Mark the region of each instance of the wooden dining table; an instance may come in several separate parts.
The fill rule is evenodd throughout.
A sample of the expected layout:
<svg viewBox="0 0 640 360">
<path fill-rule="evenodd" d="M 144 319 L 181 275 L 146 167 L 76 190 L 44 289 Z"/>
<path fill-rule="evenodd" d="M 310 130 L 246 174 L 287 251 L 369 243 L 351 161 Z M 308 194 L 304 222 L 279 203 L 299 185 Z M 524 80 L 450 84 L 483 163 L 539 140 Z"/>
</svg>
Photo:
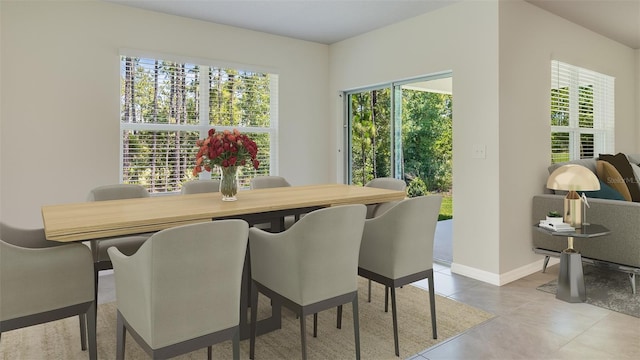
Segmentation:
<svg viewBox="0 0 640 360">
<path fill-rule="evenodd" d="M 64 242 L 80 241 L 135 234 L 153 232 L 176 226 L 227 218 L 243 218 L 252 223 L 271 220 L 287 215 L 294 215 L 307 212 L 311 209 L 347 204 L 372 204 L 400 200 L 406 196 L 405 192 L 378 188 L 339 184 L 324 184 L 320 185 L 297 186 L 239 191 L 237 195 L 238 200 L 233 202 L 222 202 L 220 193 L 203 193 L 199 194 L 155 196 L 143 198 L 50 205 L 43 206 L 41 210 L 46 238 L 53 241 Z"/>
<path fill-rule="evenodd" d="M 205 193 L 197 194 L 156 196 L 143 198 L 50 205 L 43 206 L 41 210 L 46 238 L 51 241 L 66 242 L 93 240 L 104 238 L 154 232 L 177 226 L 221 219 L 243 219 L 251 225 L 270 222 L 270 231 L 280 231 L 284 229 L 284 216 L 299 215 L 325 207 L 349 204 L 374 204 L 400 200 L 406 197 L 406 192 L 378 188 L 339 184 L 323 184 L 318 185 L 283 187 L 240 191 L 237 195 L 237 202 L 223 202 L 220 193 Z M 249 325 L 247 313 L 251 278 L 249 255 L 247 251 L 242 283 L 240 336 L 244 339 L 249 337 Z M 257 333 L 262 334 L 281 327 L 281 305 L 272 300 L 272 316 L 259 321 L 257 325 Z"/>
</svg>

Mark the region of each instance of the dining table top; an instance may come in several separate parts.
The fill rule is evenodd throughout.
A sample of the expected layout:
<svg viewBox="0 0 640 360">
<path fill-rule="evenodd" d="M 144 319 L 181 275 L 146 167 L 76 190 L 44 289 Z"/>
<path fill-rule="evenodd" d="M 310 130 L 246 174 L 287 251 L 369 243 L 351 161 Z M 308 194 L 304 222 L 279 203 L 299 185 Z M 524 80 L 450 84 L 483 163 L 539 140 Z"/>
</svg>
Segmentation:
<svg viewBox="0 0 640 360">
<path fill-rule="evenodd" d="M 158 231 L 176 226 L 209 221 L 216 218 L 229 218 L 250 214 L 274 212 L 305 208 L 324 207 L 349 204 L 373 204 L 401 200 L 406 197 L 406 193 L 402 191 L 342 184 L 323 184 L 319 185 L 296 186 L 238 191 L 237 201 L 229 202 L 223 201 L 220 192 L 183 195 L 177 194 L 131 199 L 46 205 L 41 208 L 46 238 L 53 241 L 65 242 L 80 241 Z"/>
</svg>

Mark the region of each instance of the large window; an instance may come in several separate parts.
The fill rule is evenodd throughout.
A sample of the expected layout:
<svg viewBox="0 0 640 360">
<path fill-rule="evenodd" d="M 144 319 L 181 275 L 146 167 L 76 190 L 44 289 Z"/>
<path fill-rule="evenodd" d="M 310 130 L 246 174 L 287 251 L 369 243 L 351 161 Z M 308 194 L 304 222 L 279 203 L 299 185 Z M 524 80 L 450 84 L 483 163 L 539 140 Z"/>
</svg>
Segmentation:
<svg viewBox="0 0 640 360">
<path fill-rule="evenodd" d="M 240 187 L 248 187 L 250 178 L 259 175 L 267 175 L 277 170 L 277 99 L 278 75 L 253 70 L 216 66 L 212 62 L 200 60 L 192 61 L 164 56 L 143 56 L 130 49 L 121 53 L 121 117 L 120 121 L 121 141 L 121 182 L 144 185 L 153 193 L 173 192 L 179 190 L 182 182 L 193 179 L 192 171 L 197 151 L 196 140 L 205 137 L 209 129 L 213 127 L 218 131 L 237 129 L 251 137 L 258 144 L 260 167 L 256 172 L 250 165 L 239 169 Z M 219 174 L 200 173 L 200 178 L 217 178 Z"/>
<path fill-rule="evenodd" d="M 584 158 L 593 158 L 602 153 L 610 153 L 614 151 L 614 78 L 609 76 L 554 60 L 551 64 L 551 162 L 555 163 Z"/>
</svg>

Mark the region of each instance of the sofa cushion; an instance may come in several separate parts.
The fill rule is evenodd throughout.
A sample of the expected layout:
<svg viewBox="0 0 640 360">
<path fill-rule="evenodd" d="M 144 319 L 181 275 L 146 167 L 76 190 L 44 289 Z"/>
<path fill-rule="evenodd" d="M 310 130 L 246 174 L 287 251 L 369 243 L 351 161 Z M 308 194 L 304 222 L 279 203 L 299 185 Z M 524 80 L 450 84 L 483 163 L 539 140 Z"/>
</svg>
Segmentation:
<svg viewBox="0 0 640 360">
<path fill-rule="evenodd" d="M 616 155 L 606 154 L 602 154 L 599 156 L 599 160 L 603 160 L 613 165 L 620 174 L 630 193 L 633 202 L 640 202 L 640 187 L 636 178 L 633 170 L 625 154 L 621 153 L 617 153 Z"/>
<path fill-rule="evenodd" d="M 600 190 L 594 191 L 589 191 L 579 192 L 585 194 L 589 198 L 596 198 L 614 200 L 619 200 L 626 201 L 622 194 L 601 180 L 599 178 L 600 186 Z M 640 166 L 639 169 L 640 171 Z"/>
<path fill-rule="evenodd" d="M 606 161 L 602 160 L 598 160 L 596 163 L 596 174 L 598 178 L 611 187 L 617 191 L 623 196 L 626 201 L 632 201 L 632 198 L 628 188 L 622 176 L 613 165 Z"/>
</svg>

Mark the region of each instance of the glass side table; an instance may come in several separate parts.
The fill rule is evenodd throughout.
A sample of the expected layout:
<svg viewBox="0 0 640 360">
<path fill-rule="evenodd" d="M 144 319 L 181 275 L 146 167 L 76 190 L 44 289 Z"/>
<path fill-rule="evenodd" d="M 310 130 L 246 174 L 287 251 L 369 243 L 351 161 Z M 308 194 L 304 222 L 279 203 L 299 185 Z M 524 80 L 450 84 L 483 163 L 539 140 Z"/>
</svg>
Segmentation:
<svg viewBox="0 0 640 360">
<path fill-rule="evenodd" d="M 567 237 L 568 245 L 567 249 L 563 250 L 560 257 L 560 270 L 558 278 L 558 282 L 556 298 L 571 303 L 584 302 L 586 299 L 586 295 L 583 271 L 581 255 L 573 247 L 574 238 L 593 238 L 610 234 L 610 230 L 601 225 L 593 224 L 588 224 L 576 229 L 572 231 L 557 231 L 534 225 L 534 227 L 540 231 L 550 235 Z"/>
</svg>

